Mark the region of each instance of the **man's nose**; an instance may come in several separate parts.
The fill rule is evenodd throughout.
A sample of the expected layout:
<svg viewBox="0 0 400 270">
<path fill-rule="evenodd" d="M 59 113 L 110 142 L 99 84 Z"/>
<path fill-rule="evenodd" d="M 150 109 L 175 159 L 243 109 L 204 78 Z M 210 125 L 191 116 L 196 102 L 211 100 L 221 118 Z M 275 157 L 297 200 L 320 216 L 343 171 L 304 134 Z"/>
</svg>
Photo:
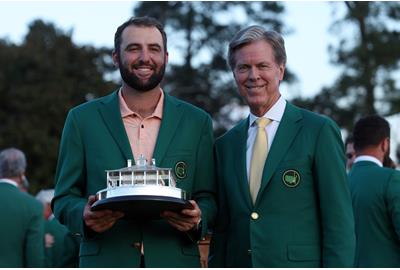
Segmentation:
<svg viewBox="0 0 400 270">
<path fill-rule="evenodd" d="M 249 79 L 252 80 L 256 80 L 260 78 L 259 73 L 259 72 L 256 67 L 251 67 L 249 71 Z"/>
<path fill-rule="evenodd" d="M 149 53 L 147 49 L 143 49 L 140 54 L 140 60 L 143 62 L 149 62 L 150 58 L 150 57 Z"/>
</svg>

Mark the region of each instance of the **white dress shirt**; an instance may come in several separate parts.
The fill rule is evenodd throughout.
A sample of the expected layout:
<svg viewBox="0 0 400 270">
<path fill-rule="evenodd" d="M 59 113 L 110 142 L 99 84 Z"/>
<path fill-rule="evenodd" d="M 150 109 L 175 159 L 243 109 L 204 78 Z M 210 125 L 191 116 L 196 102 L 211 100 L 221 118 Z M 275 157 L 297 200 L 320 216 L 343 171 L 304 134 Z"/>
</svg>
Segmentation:
<svg viewBox="0 0 400 270">
<path fill-rule="evenodd" d="M 3 178 L 4 179 L 0 179 L 0 183 L 7 183 L 15 186 L 18 187 L 18 184 L 14 181 L 9 179 Z"/>
<path fill-rule="evenodd" d="M 276 103 L 272 106 L 270 110 L 266 112 L 263 116 L 264 117 L 272 120 L 270 124 L 266 126 L 266 131 L 268 138 L 268 149 L 270 149 L 277 130 L 278 128 L 285 110 L 286 104 L 286 100 L 281 96 Z M 250 113 L 249 118 L 249 124 L 247 141 L 246 150 L 246 159 L 247 179 L 249 179 L 250 164 L 252 155 L 253 147 L 257 132 L 257 127 L 255 121 L 260 118 Z"/>
</svg>

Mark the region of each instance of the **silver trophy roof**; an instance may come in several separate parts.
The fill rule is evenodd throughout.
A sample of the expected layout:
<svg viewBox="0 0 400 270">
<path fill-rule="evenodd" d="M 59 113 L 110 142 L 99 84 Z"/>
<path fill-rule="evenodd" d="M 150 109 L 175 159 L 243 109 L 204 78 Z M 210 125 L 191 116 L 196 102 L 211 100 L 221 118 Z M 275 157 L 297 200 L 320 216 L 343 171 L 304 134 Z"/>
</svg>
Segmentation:
<svg viewBox="0 0 400 270">
<path fill-rule="evenodd" d="M 171 171 L 171 169 L 169 168 L 161 168 L 156 166 L 155 163 L 155 159 L 153 158 L 151 162 L 153 164 L 149 165 L 147 164 L 147 160 L 142 156 L 144 155 L 140 155 L 139 159 L 137 160 L 135 165 L 131 165 L 132 160 L 128 159 L 127 164 L 128 166 L 123 168 L 111 170 L 106 170 L 107 174 L 109 172 L 119 172 L 146 171 Z"/>
</svg>

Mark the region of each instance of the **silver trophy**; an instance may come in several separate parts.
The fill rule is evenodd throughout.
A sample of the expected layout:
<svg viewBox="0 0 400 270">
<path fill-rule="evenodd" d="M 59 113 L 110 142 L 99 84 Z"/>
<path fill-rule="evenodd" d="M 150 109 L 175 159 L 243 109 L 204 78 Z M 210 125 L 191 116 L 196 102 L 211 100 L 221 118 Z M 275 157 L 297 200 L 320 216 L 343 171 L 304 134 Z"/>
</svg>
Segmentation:
<svg viewBox="0 0 400 270">
<path fill-rule="evenodd" d="M 146 218 L 159 218 L 161 212 L 165 210 L 174 211 L 179 211 L 185 208 L 192 208 L 190 202 L 186 200 L 186 192 L 176 187 L 176 182 L 170 168 L 162 168 L 156 167 L 154 158 L 149 165 L 142 154 L 133 166 L 131 160 L 127 160 L 127 167 L 115 170 L 106 170 L 107 178 L 107 188 L 101 190 L 96 193 L 97 201 L 90 207 L 93 211 L 109 209 L 124 212 L 126 220 L 139 217 Z"/>
</svg>

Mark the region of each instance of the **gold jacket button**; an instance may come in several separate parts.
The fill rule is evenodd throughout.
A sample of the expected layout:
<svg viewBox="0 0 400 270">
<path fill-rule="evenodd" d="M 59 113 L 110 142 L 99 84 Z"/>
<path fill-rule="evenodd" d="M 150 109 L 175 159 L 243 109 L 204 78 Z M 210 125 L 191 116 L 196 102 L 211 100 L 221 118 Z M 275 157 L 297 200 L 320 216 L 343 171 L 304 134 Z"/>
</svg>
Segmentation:
<svg viewBox="0 0 400 270">
<path fill-rule="evenodd" d="M 251 213 L 251 217 L 253 220 L 257 220 L 259 218 L 259 214 L 257 212 L 253 212 Z"/>
</svg>

